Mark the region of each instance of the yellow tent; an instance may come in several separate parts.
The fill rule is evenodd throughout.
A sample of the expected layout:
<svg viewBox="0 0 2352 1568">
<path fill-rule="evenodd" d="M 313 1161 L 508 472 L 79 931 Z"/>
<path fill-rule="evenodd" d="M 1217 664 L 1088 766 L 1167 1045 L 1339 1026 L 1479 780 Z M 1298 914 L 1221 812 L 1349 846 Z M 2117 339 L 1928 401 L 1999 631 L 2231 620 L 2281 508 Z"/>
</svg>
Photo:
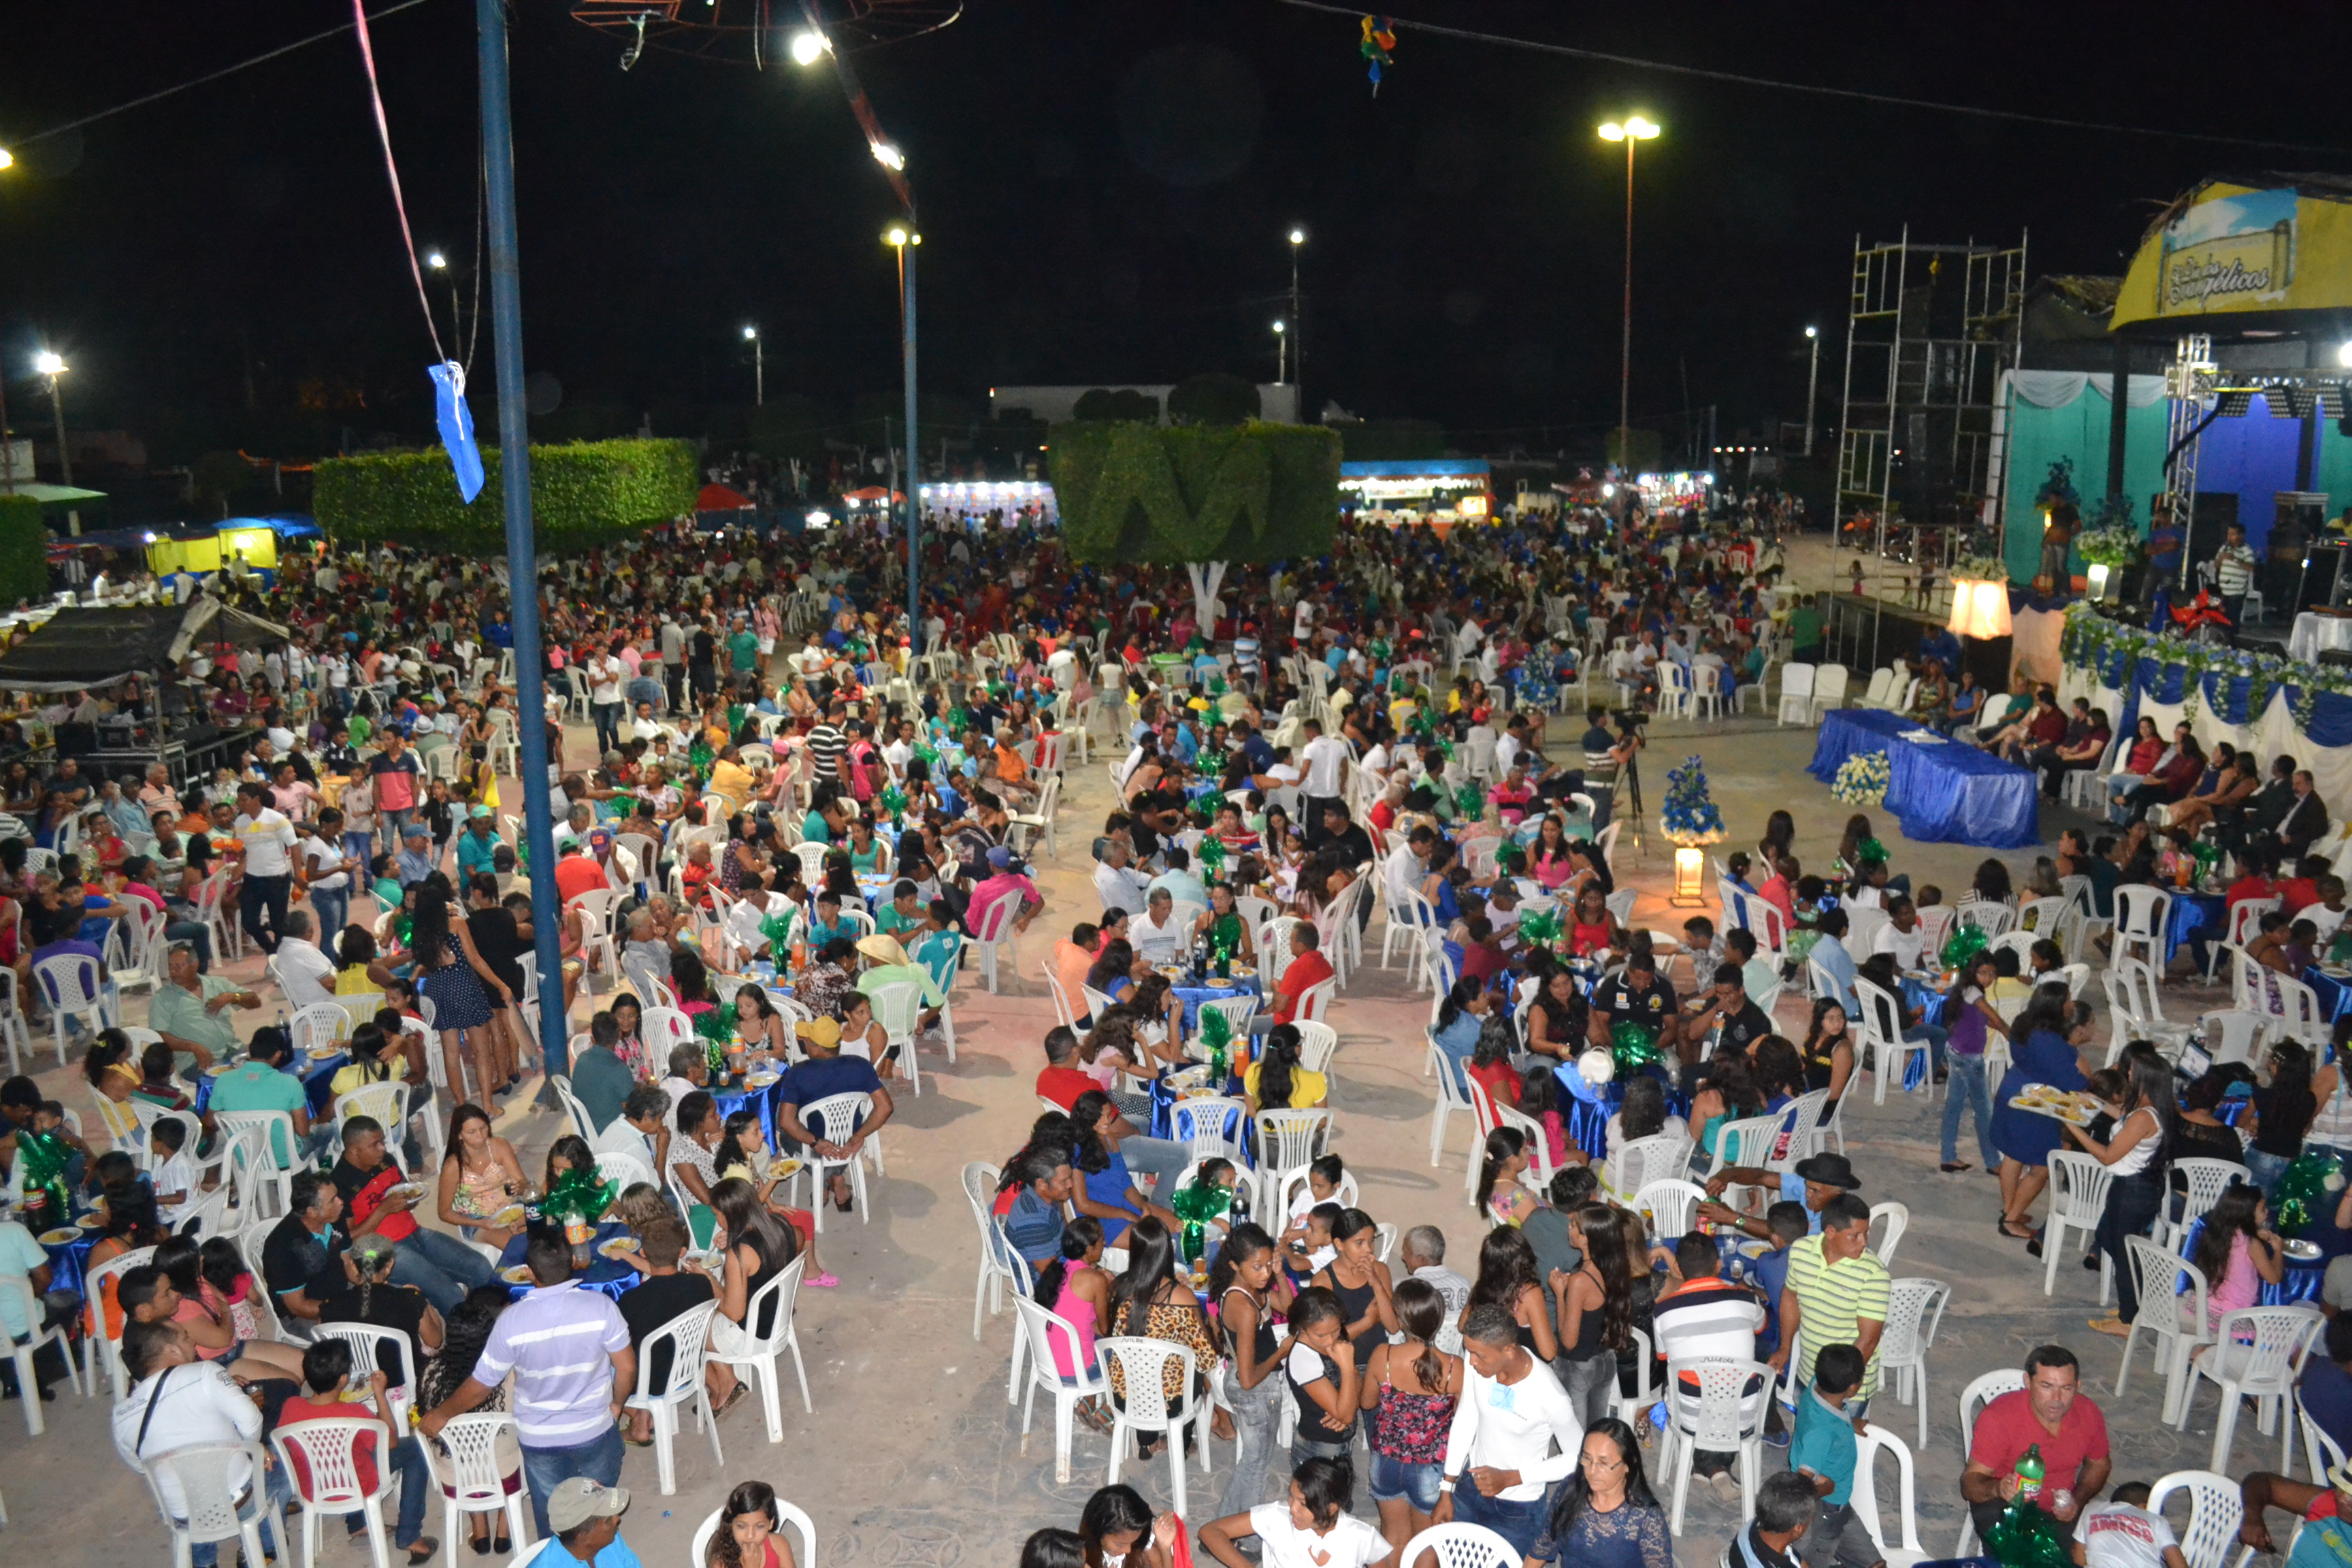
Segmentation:
<svg viewBox="0 0 2352 1568">
<path fill-rule="evenodd" d="M 2160 327 L 2230 331 L 2267 325 L 2261 318 L 2289 312 L 2352 310 L 2352 184 L 2325 177 L 2280 175 L 2271 184 L 2209 178 L 2175 203 L 2151 227 L 2129 266 L 2110 325 L 2112 331 L 2144 322 Z"/>
<path fill-rule="evenodd" d="M 277 533 L 264 523 L 225 528 L 211 535 L 183 539 L 160 538 L 147 549 L 150 569 L 159 576 L 181 570 L 202 574 L 214 572 L 241 557 L 255 569 L 275 569 L 278 563 Z"/>
</svg>

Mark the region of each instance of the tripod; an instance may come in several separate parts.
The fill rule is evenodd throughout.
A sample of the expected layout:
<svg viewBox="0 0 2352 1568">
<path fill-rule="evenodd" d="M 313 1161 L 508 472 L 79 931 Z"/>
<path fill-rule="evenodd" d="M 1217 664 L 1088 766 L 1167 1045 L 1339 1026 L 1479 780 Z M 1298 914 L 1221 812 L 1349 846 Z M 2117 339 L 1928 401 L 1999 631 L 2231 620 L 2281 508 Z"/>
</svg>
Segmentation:
<svg viewBox="0 0 2352 1568">
<path fill-rule="evenodd" d="M 1628 797 L 1633 840 L 1637 852 L 1646 854 L 1644 822 L 1638 763 L 1639 749 L 1637 746 L 1626 758 L 1620 770 L 1620 784 Z"/>
</svg>

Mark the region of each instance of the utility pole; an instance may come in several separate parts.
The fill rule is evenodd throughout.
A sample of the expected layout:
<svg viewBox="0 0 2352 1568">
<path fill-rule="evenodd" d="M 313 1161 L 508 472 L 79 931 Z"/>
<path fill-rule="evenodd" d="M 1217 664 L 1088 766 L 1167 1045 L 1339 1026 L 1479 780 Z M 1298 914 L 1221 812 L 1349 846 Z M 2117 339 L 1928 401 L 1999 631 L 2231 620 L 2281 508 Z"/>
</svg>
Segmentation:
<svg viewBox="0 0 2352 1568">
<path fill-rule="evenodd" d="M 1806 409 L 1803 455 L 1810 459 L 1813 453 L 1819 354 L 1819 335 L 1817 327 L 1809 325 L 1805 330 L 1811 351 Z"/>
<path fill-rule="evenodd" d="M 541 917 L 534 922 L 536 971 L 541 981 L 540 1038 L 548 1074 L 569 1071 L 557 913 L 562 907 L 554 875 L 538 577 L 531 513 L 527 402 L 522 347 L 506 9 L 504 0 L 476 0 L 482 132 L 504 509 L 518 707 L 517 724 L 531 896 Z"/>
<path fill-rule="evenodd" d="M 1306 238 L 1303 227 L 1293 227 L 1286 236 L 1291 248 L 1290 312 L 1286 323 L 1276 328 L 1286 339 L 1296 336 L 1299 345 L 1289 353 L 1290 366 L 1289 378 L 1294 386 L 1303 379 L 1303 321 L 1300 305 L 1299 253 Z M 1304 422 L 1306 416 L 1302 407 L 1296 416 Z"/>
</svg>

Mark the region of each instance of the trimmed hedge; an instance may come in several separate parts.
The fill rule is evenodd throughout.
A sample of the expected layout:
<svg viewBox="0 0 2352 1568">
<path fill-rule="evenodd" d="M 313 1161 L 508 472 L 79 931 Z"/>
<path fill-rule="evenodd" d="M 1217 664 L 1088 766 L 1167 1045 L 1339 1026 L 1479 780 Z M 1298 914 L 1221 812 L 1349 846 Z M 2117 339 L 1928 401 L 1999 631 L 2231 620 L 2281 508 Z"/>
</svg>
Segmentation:
<svg viewBox="0 0 2352 1568">
<path fill-rule="evenodd" d="M 499 451 L 485 447 L 485 487 L 470 506 L 463 501 L 445 450 L 333 458 L 319 462 L 314 476 L 313 510 L 324 532 L 340 542 L 387 541 L 452 550 L 503 551 L 505 524 Z M 530 447 L 534 535 L 542 548 L 580 549 L 628 536 L 654 524 L 692 513 L 699 483 L 698 464 L 691 443 L 670 439 L 625 439 Z"/>
<path fill-rule="evenodd" d="M 1330 553 L 1337 530 L 1340 439 L 1328 427 L 1255 422 L 1240 426 L 1162 428 L 1148 423 L 1079 423 L 1054 426 L 1049 442 L 1050 468 L 1066 548 L 1077 562 L 1265 562 L 1307 559 Z"/>
<path fill-rule="evenodd" d="M 48 535 L 38 501 L 26 496 L 0 492 L 0 605 L 12 606 L 20 600 L 43 600 L 50 593 L 47 552 Z"/>
</svg>

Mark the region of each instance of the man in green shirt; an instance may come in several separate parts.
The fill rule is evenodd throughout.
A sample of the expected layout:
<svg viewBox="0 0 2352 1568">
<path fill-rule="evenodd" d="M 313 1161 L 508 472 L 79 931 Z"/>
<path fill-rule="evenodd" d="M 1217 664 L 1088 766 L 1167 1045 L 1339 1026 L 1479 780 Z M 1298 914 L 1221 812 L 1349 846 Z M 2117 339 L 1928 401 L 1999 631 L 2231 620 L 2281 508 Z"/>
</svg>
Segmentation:
<svg viewBox="0 0 2352 1568">
<path fill-rule="evenodd" d="M 735 624 L 735 629 L 726 643 L 731 658 L 733 670 L 738 676 L 755 672 L 759 666 L 758 639 L 745 620 L 739 616 Z"/>
<path fill-rule="evenodd" d="M 257 1010 L 263 1003 L 257 994 L 222 976 L 199 974 L 193 945 L 180 942 L 170 946 L 165 982 L 157 987 L 152 999 L 149 1024 L 186 1064 L 193 1064 L 198 1052 L 207 1053 L 210 1060 L 223 1059 L 240 1044 L 229 1009 Z"/>
<path fill-rule="evenodd" d="M 215 1113 L 247 1111 L 282 1111 L 288 1114 L 303 1156 L 316 1156 L 324 1150 L 333 1131 L 331 1124 L 312 1128 L 305 1086 L 292 1069 L 292 1047 L 285 1030 L 267 1026 L 254 1033 L 248 1060 L 215 1079 L 208 1109 Z M 273 1153 L 281 1170 L 292 1163 L 282 1126 L 272 1127 Z"/>
<path fill-rule="evenodd" d="M 919 900 L 918 886 L 914 881 L 903 879 L 895 883 L 892 901 L 876 916 L 877 931 L 883 935 L 895 937 L 898 931 L 908 930 L 920 931 L 925 925 L 928 918 Z"/>
<path fill-rule="evenodd" d="M 1817 661 L 1822 645 L 1823 624 L 1822 613 L 1809 598 L 1800 601 L 1791 612 L 1790 619 L 1792 658 L 1801 662 Z"/>
<path fill-rule="evenodd" d="M 946 999 L 929 970 L 911 961 L 895 937 L 879 933 L 864 938 L 856 944 L 862 965 L 856 983 L 857 989 L 871 1000 L 885 986 L 910 982 L 920 984 L 918 1032 L 934 1027 Z"/>
</svg>

